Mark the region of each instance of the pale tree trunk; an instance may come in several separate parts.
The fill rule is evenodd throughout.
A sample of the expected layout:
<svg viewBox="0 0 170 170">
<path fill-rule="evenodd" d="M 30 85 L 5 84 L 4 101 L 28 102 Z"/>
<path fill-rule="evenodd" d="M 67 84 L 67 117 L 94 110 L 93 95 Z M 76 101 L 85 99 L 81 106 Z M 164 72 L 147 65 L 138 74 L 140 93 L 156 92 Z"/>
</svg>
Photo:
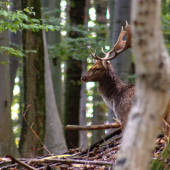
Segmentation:
<svg viewBox="0 0 170 170">
<path fill-rule="evenodd" d="M 63 96 L 61 76 L 61 58 L 59 55 L 55 54 L 50 61 L 51 72 L 53 84 L 54 91 L 56 102 L 58 109 L 60 118 L 62 123 L 63 123 Z M 53 13 L 49 15 L 53 17 L 56 19 L 60 18 L 60 0 L 51 0 L 49 4 L 49 2 L 45 0 L 41 0 L 42 2 L 42 7 L 47 8 L 48 6 L 48 10 L 53 12 Z M 46 35 L 47 35 L 47 45 L 54 45 L 60 43 L 61 39 L 60 31 L 51 31 L 49 30 Z M 54 10 L 57 10 L 57 12 L 54 12 Z"/>
<path fill-rule="evenodd" d="M 126 21 L 130 22 L 130 0 L 110 0 L 110 9 L 109 7 L 110 15 L 110 37 L 111 49 L 116 42 L 120 33 L 122 26 L 125 26 L 126 22 Z M 122 81 L 123 82 L 127 84 L 128 82 L 128 78 L 131 60 L 131 52 L 130 50 L 126 50 L 126 52 L 120 54 L 119 57 L 118 57 L 111 61 L 111 65 L 112 64 L 114 69 Z M 113 122 L 112 118 L 115 117 L 113 112 L 109 107 L 108 114 L 109 115 L 108 118 L 110 123 Z M 112 11 L 113 6 L 114 6 L 114 10 Z"/>
<path fill-rule="evenodd" d="M 87 96 L 85 92 L 86 90 L 86 85 L 84 82 L 81 86 L 80 101 L 80 109 L 79 122 L 80 126 L 85 126 L 87 125 L 86 110 L 86 102 Z M 87 148 L 88 146 L 87 132 L 85 131 L 80 131 L 80 133 L 79 146 L 82 147 L 83 145 L 83 148 Z M 82 62 L 82 67 L 83 71 L 82 72 L 82 76 L 85 75 L 86 71 L 87 73 L 87 62 L 85 61 Z"/>
<path fill-rule="evenodd" d="M 9 56 L 5 52 L 1 54 L 0 55 L 0 81 L 1 79 L 0 84 L 0 157 L 7 155 L 12 155 L 16 157 L 19 157 L 19 154 L 15 144 L 13 130 L 13 126 L 11 118 L 11 104 L 10 85 L 10 73 L 9 60 Z M 8 30 L 6 30 L 2 33 L 0 33 L 0 46 L 9 46 L 9 41 Z"/>
<path fill-rule="evenodd" d="M 80 99 L 80 107 L 79 122 L 80 126 L 85 126 L 87 125 L 86 110 L 86 102 L 87 96 L 85 92 L 86 90 L 86 85 L 84 82 L 81 86 Z M 80 147 L 87 148 L 88 146 L 87 132 L 85 131 L 80 131 L 79 144 Z M 88 0 L 86 0 L 85 12 L 84 25 L 88 26 L 87 25 L 89 20 L 89 15 L 90 1 Z M 82 60 L 82 77 L 87 71 L 87 63 L 86 59 L 88 58 L 85 58 L 83 62 Z"/>
<path fill-rule="evenodd" d="M 50 63 L 49 62 L 47 46 L 46 39 L 45 31 L 43 31 L 44 46 L 45 62 L 45 82 L 46 100 L 46 125 L 45 132 L 46 130 L 45 141 L 45 145 L 50 152 L 50 153 L 55 154 L 61 154 L 67 151 L 66 142 L 64 138 L 64 134 L 63 132 L 61 123 L 57 107 L 55 100 L 55 96 L 54 93 L 52 80 L 51 75 Z M 44 149 L 44 153 L 46 154 L 48 153 L 46 149 Z"/>
<path fill-rule="evenodd" d="M 106 121 L 105 109 L 105 105 L 103 105 L 104 102 L 102 98 L 99 93 L 98 94 L 97 87 L 99 85 L 95 85 L 98 83 L 95 83 L 93 99 L 93 114 L 92 123 L 93 125 L 102 124 Z M 103 1 L 94 1 L 96 10 L 96 21 L 100 24 L 106 24 L 107 22 L 106 16 L 107 8 L 107 1 L 105 0 L 101 0 Z M 92 131 L 92 137 L 91 142 L 94 143 L 102 138 L 105 134 L 105 130 L 96 130 Z M 104 33 L 97 33 L 99 36 L 105 38 L 106 36 L 106 34 Z M 102 53 L 99 55 L 103 55 Z"/>
<path fill-rule="evenodd" d="M 161 5 L 159 0 L 150 1 L 144 0 L 132 0 L 132 14 L 131 19 L 133 42 L 133 46 L 135 59 L 137 79 L 136 82 L 136 92 L 133 106 L 132 106 L 128 122 L 123 136 L 121 149 L 118 155 L 117 166 L 114 168 L 117 170 L 145 170 L 149 169 L 149 165 L 151 158 L 151 152 L 153 151 L 156 137 L 158 134 L 158 129 L 161 123 L 162 118 L 168 101 L 168 89 L 170 80 L 170 76 L 169 57 L 164 44 L 163 37 L 161 31 Z"/>
</svg>

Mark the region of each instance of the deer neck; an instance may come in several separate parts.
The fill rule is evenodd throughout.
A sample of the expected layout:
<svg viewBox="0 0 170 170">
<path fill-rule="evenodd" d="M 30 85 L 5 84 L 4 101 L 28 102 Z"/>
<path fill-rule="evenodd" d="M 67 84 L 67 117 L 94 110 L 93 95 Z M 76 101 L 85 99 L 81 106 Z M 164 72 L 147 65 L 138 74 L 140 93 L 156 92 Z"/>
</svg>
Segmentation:
<svg viewBox="0 0 170 170">
<path fill-rule="evenodd" d="M 113 68 L 111 68 L 107 71 L 109 72 L 105 74 L 99 82 L 99 85 L 98 90 L 105 102 L 110 108 L 114 109 L 113 106 L 116 101 L 119 101 L 120 97 L 122 93 L 121 93 L 123 88 L 125 85 L 119 78 Z"/>
</svg>

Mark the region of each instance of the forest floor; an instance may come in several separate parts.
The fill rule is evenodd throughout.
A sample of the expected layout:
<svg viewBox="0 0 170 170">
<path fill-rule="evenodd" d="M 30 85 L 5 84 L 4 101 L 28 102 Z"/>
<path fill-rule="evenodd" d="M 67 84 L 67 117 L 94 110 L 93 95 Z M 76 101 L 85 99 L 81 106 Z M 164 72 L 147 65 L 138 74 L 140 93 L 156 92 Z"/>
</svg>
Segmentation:
<svg viewBox="0 0 170 170">
<path fill-rule="evenodd" d="M 65 170 L 69 169 L 80 170 L 94 170 L 96 169 L 107 170 L 113 169 L 116 161 L 116 155 L 119 150 L 121 143 L 120 145 L 121 133 L 121 129 L 119 128 L 114 131 L 108 135 L 104 138 L 92 145 L 87 149 L 83 151 L 79 148 L 75 149 L 71 149 L 67 152 L 62 155 L 48 155 L 43 157 L 31 158 L 20 158 L 18 159 L 8 155 L 9 156 L 3 157 L 5 158 L 0 158 L 0 170 L 11 169 L 15 170 L 19 169 L 38 170 L 53 170 L 51 169 L 60 170 Z M 155 142 L 155 148 L 152 154 L 152 159 L 154 159 L 158 157 L 161 153 L 164 148 L 164 142 L 163 135 L 159 135 L 156 141 Z"/>
</svg>

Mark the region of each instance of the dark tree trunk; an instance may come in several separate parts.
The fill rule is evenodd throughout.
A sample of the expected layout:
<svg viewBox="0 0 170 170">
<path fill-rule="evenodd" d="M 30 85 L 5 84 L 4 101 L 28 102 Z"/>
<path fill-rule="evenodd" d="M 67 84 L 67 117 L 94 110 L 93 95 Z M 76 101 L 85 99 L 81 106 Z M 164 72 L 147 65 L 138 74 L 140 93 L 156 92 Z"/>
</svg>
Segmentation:
<svg viewBox="0 0 170 170">
<path fill-rule="evenodd" d="M 79 82 L 81 75 L 81 62 L 71 58 L 70 57 L 68 61 L 67 72 L 66 86 L 65 105 L 65 125 L 69 124 L 72 125 L 78 125 L 79 123 L 79 110 L 80 90 L 81 86 Z M 68 148 L 78 147 L 78 143 L 79 139 L 78 131 L 65 131 L 65 136 Z"/>
<path fill-rule="evenodd" d="M 40 140 L 43 142 L 45 134 L 45 92 L 44 59 L 44 53 L 43 44 L 42 31 L 36 32 L 31 31 L 27 30 L 23 32 L 22 38 L 23 42 L 23 46 L 24 50 L 36 50 L 36 53 L 28 53 L 23 62 L 24 66 L 24 75 L 23 73 L 24 81 L 24 95 L 25 111 L 24 115 L 26 119 L 23 120 L 23 124 L 22 129 L 19 149 L 21 154 L 21 156 L 28 157 L 32 156 L 43 155 L 43 148 L 42 144 Z M 34 18 L 41 19 L 41 7 L 40 0 L 33 1 L 29 0 L 22 0 L 22 9 L 28 7 L 33 7 L 36 14 L 35 16 L 31 15 L 30 17 Z"/>
<path fill-rule="evenodd" d="M 70 56 L 67 62 L 67 74 L 66 83 L 65 102 L 65 109 L 64 114 L 65 120 L 64 122 L 65 126 L 69 124 L 73 124 L 77 125 L 79 124 L 79 120 L 80 100 L 80 92 L 81 88 L 80 81 L 82 69 L 82 61 L 79 61 L 74 59 Z M 70 0 L 70 7 L 69 14 L 70 20 L 72 25 L 77 25 L 81 24 L 82 25 L 84 24 L 84 20 L 85 0 L 80 0 L 78 1 L 74 0 Z M 79 132 L 77 131 L 65 131 L 65 135 L 68 148 L 78 147 L 79 145 Z M 78 33 L 70 31 L 69 36 L 73 38 L 78 38 L 80 35 Z"/>
</svg>

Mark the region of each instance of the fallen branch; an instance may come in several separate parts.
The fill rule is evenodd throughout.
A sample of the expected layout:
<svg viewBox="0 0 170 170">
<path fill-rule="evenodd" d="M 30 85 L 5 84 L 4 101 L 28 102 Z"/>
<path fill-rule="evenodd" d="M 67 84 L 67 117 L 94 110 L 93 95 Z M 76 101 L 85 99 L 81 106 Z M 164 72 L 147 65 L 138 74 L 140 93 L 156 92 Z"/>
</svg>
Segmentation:
<svg viewBox="0 0 170 170">
<path fill-rule="evenodd" d="M 37 169 L 25 163 L 20 161 L 9 155 L 6 155 L 6 158 L 10 158 L 13 162 L 17 163 L 22 166 L 28 169 L 29 170 L 35 170 Z"/>
<path fill-rule="evenodd" d="M 66 159 L 37 159 L 39 160 L 35 159 L 32 159 L 29 163 L 37 164 L 48 163 L 61 163 L 68 164 L 70 165 L 71 163 L 84 164 L 99 165 L 112 165 L 112 162 L 104 161 L 90 161 L 82 160 Z"/>
<path fill-rule="evenodd" d="M 118 129 L 108 135 L 104 138 L 103 138 L 97 142 L 90 146 L 91 147 L 87 149 L 79 154 L 77 155 L 82 155 L 88 152 L 88 151 L 92 151 L 96 146 L 101 144 L 106 141 L 112 137 L 121 133 L 121 131 L 122 133 L 121 128 Z"/>
<path fill-rule="evenodd" d="M 65 129 L 66 130 L 79 130 L 83 131 L 92 130 L 97 130 L 104 129 L 119 128 L 120 126 L 121 125 L 117 122 L 113 123 L 100 125 L 93 125 L 87 126 L 83 127 L 85 126 L 73 125 L 67 125 Z"/>
</svg>

